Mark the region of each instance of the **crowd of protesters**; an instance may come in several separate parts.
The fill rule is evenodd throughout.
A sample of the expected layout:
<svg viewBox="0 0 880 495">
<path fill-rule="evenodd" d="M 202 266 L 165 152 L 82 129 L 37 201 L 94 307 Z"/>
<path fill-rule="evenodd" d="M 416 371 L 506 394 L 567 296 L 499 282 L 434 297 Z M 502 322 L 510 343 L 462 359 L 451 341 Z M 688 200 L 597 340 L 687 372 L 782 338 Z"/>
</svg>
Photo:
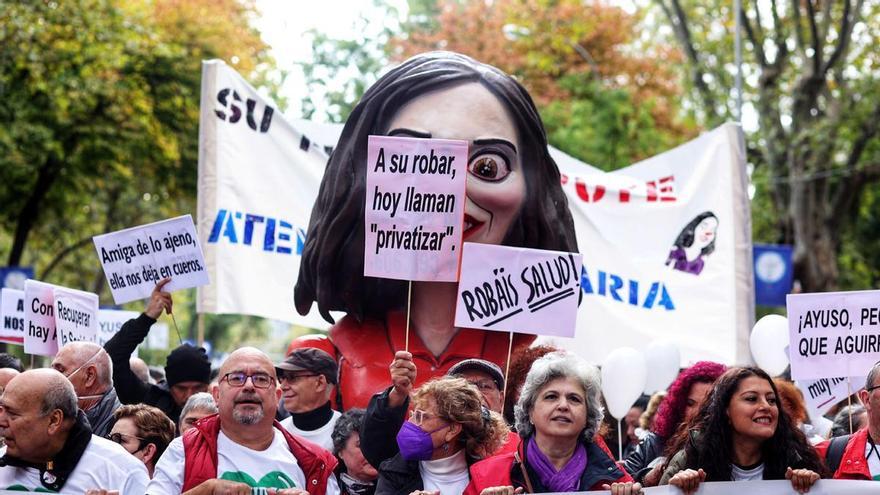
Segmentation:
<svg viewBox="0 0 880 495">
<path fill-rule="evenodd" d="M 619 428 L 626 443 L 621 457 L 611 447 L 603 401 L 597 369 L 574 355 L 545 346 L 527 349 L 514 356 L 508 381 L 498 364 L 477 358 L 462 359 L 445 373 L 417 386 L 417 368 L 410 352 L 398 351 L 388 368 L 385 388 L 374 390 L 367 409 L 337 410 L 339 369 L 334 357 L 316 348 L 294 347 L 284 360 L 274 364 L 262 350 L 241 347 L 228 355 L 212 382 L 210 363 L 203 349 L 184 344 L 170 352 L 163 382 L 152 384 L 149 375 L 138 377 L 130 355 L 163 311 L 171 310 L 171 297 L 159 282 L 143 314 L 127 323 L 105 346 L 76 341 L 61 348 L 47 369 L 24 370 L 18 360 L 2 354 L 0 363 L 0 434 L 4 442 L 0 466 L 0 489 L 76 493 L 218 494 L 222 493 L 435 495 L 442 494 L 494 495 L 609 490 L 614 494 L 637 494 L 643 487 L 668 484 L 692 494 L 703 481 L 790 480 L 793 489 L 804 493 L 820 478 L 879 480 L 880 471 L 880 362 L 867 372 L 867 381 L 854 404 L 837 411 L 828 439 L 818 437 L 796 386 L 753 367 L 729 367 L 701 361 L 683 370 L 666 391 L 638 400 Z"/>
</svg>

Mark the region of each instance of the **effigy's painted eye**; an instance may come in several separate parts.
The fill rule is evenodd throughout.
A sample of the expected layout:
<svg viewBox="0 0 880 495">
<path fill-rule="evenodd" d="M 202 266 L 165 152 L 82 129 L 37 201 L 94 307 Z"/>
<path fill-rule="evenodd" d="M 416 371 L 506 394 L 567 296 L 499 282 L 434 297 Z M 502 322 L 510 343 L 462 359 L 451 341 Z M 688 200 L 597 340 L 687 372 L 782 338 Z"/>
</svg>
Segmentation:
<svg viewBox="0 0 880 495">
<path fill-rule="evenodd" d="M 510 170 L 507 161 L 500 156 L 494 153 L 481 155 L 473 159 L 468 166 L 468 171 L 476 177 L 486 181 L 495 182 L 502 180 L 509 174 Z"/>
</svg>

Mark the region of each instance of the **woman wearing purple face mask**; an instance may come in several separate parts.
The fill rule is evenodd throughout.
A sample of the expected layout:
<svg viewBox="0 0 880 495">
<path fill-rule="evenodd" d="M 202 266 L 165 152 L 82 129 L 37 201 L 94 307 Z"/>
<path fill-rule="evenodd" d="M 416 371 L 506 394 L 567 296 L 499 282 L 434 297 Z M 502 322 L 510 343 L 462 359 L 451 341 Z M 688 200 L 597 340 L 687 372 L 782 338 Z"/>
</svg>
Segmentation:
<svg viewBox="0 0 880 495">
<path fill-rule="evenodd" d="M 474 462 L 490 455 L 499 449 L 507 438 L 508 428 L 500 415 L 482 406 L 480 392 L 472 385 L 462 378 L 442 377 L 427 382 L 415 392 L 412 401 L 413 408 L 409 421 L 405 422 L 397 436 L 397 442 L 400 450 L 398 454 L 382 463 L 375 495 L 448 494 L 461 494 L 469 482 L 468 466 Z"/>
</svg>

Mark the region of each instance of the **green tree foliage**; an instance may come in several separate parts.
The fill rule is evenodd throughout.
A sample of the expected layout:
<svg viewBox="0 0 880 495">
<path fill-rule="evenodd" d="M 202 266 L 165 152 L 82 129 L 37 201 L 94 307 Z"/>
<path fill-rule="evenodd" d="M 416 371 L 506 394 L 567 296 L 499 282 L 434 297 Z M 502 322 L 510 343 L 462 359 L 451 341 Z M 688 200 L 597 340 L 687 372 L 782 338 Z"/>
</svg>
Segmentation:
<svg viewBox="0 0 880 495">
<path fill-rule="evenodd" d="M 308 34 L 312 39 L 312 60 L 299 63 L 304 76 L 309 94 L 301 100 L 302 118 L 321 120 L 338 123 L 344 122 L 366 89 L 376 81 L 388 64 L 387 45 L 390 39 L 400 28 L 397 9 L 381 0 L 374 0 L 372 8 L 369 12 L 361 14 L 350 31 L 358 35 L 348 39 L 337 39 L 312 29 Z M 376 24 L 375 19 L 384 19 L 384 24 Z M 321 116 L 316 115 L 319 109 L 323 111 Z"/>
<path fill-rule="evenodd" d="M 876 20 L 880 14 L 880 3 L 875 0 L 807 0 L 769 1 L 743 0 L 743 9 L 739 13 L 745 45 L 745 100 L 758 118 L 759 131 L 748 136 L 749 161 L 756 167 L 753 178 L 757 192 L 754 210 L 757 240 L 794 244 L 795 272 L 805 291 L 823 291 L 838 288 L 861 288 L 877 284 L 880 277 L 873 255 L 877 236 L 875 214 L 865 205 L 876 205 L 880 172 L 880 53 L 876 49 L 880 36 Z M 685 68 L 691 91 L 695 119 L 709 127 L 733 116 L 733 15 L 731 2 L 655 0 L 687 59 Z"/>
<path fill-rule="evenodd" d="M 198 146 L 200 63 L 203 58 L 222 58 L 246 73 L 263 70 L 271 63 L 259 35 L 248 25 L 251 5 L 237 1 L 101 0 L 17 2 L 2 0 L 0 34 L 0 139 L 0 203 L 0 249 L 9 264 L 35 265 L 39 279 L 101 292 L 105 281 L 90 241 L 92 235 L 194 211 Z"/>
<path fill-rule="evenodd" d="M 562 0 L 500 0 L 492 2 L 477 0 L 441 0 L 436 2 L 436 19 L 433 23 L 403 24 L 410 27 L 394 39 L 393 52 L 397 59 L 427 50 L 442 49 L 460 52 L 496 66 L 519 79 L 529 90 L 543 116 L 551 144 L 574 156 L 608 170 L 618 168 L 666 150 L 692 136 L 695 130 L 689 123 L 678 118 L 677 104 L 679 93 L 676 73 L 661 61 L 677 60 L 677 53 L 668 46 L 639 40 L 636 35 L 641 17 L 600 1 Z"/>
</svg>

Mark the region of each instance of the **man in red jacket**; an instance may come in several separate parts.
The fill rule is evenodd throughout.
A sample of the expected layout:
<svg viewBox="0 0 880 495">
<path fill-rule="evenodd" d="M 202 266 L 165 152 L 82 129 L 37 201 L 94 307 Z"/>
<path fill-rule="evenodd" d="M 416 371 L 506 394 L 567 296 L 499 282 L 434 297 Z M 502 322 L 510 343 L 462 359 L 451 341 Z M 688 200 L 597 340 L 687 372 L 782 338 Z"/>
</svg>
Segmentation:
<svg viewBox="0 0 880 495">
<path fill-rule="evenodd" d="M 280 396 L 274 364 L 262 351 L 254 348 L 241 348 L 232 353 L 220 369 L 218 384 L 213 386 L 212 392 L 220 413 L 200 419 L 194 427 L 172 442 L 157 463 L 154 476 L 146 492 L 152 495 L 185 493 L 190 495 L 231 493 L 251 494 L 253 488 L 263 488 L 268 493 L 279 495 L 336 495 L 340 492 L 332 472 L 338 463 L 332 454 L 314 444 L 287 432 L 274 418 Z"/>
<path fill-rule="evenodd" d="M 816 446 L 819 453 L 831 467 L 836 463 L 833 479 L 873 480 L 880 481 L 880 361 L 872 367 L 867 376 L 865 389 L 859 391 L 859 397 L 867 412 L 867 426 L 849 436 L 842 453 L 833 451 L 841 446 L 833 446 L 834 442 L 843 440 L 832 439 Z"/>
</svg>

